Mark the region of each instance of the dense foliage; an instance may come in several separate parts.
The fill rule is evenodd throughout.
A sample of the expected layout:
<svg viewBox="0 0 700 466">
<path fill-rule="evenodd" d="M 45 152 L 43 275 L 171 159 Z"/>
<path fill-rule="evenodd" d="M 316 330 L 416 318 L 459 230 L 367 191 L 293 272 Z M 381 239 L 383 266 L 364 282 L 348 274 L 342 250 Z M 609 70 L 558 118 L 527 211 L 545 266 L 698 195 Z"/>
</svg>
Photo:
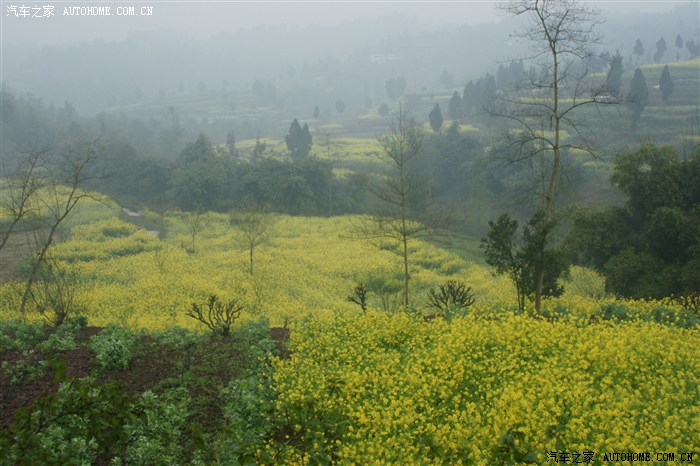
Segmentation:
<svg viewBox="0 0 700 466">
<path fill-rule="evenodd" d="M 598 210 L 582 209 L 574 212 L 571 232 L 567 240 L 579 263 L 594 267 L 604 274 L 609 291 L 625 296 L 638 298 L 661 297 L 697 292 L 700 288 L 700 179 L 700 147 L 688 159 L 680 159 L 672 148 L 644 144 L 638 150 L 623 153 L 615 160 L 611 181 L 628 196 L 625 205 Z"/>
</svg>

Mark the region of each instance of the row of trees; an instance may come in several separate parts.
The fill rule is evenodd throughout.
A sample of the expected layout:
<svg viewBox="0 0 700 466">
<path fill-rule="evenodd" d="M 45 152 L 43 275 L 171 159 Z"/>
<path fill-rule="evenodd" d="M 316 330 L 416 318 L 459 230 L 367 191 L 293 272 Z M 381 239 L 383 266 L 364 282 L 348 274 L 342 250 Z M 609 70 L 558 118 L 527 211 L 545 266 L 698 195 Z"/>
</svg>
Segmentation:
<svg viewBox="0 0 700 466">
<path fill-rule="evenodd" d="M 680 60 L 681 56 L 680 54 L 684 47 L 686 48 L 690 59 L 700 57 L 700 44 L 696 44 L 694 40 L 692 39 L 685 41 L 679 33 L 675 38 L 676 56 L 676 61 Z M 661 37 L 655 44 L 655 51 L 653 57 L 653 61 L 658 64 L 662 59 L 668 48 L 665 38 Z M 645 55 L 646 51 L 642 42 L 640 39 L 636 39 L 633 49 L 633 54 L 637 56 L 637 62 Z"/>
</svg>

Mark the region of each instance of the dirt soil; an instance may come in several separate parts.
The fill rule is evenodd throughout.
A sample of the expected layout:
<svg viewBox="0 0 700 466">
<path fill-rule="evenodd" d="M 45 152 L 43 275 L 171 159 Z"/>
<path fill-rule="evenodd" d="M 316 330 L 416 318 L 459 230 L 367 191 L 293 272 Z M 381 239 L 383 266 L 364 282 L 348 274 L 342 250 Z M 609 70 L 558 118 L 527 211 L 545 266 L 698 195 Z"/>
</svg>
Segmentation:
<svg viewBox="0 0 700 466">
<path fill-rule="evenodd" d="M 240 366 L 242 356 L 235 347 L 221 340 L 213 339 L 192 349 L 170 347 L 156 343 L 151 336 L 145 335 L 142 340 L 139 353 L 133 359 L 128 370 L 115 370 L 103 376 L 105 380 L 112 380 L 122 384 L 128 392 L 136 394 L 149 389 L 157 392 L 180 384 L 193 386 L 199 391 L 218 390 L 217 386 L 209 383 L 213 380 L 226 383 L 236 376 L 236 368 Z M 0 369 L 0 430 L 6 429 L 14 423 L 17 410 L 28 406 L 46 394 L 54 392 L 59 388 L 51 369 L 43 376 L 13 385 L 11 378 Z M 78 378 L 90 375 L 96 368 L 92 350 L 82 347 L 48 356 L 64 364 L 67 377 Z M 215 428 L 220 416 L 217 393 L 212 392 L 209 396 L 200 397 L 202 403 L 196 409 L 198 421 L 204 428 Z M 0 365 L 6 362 L 13 368 L 22 358 L 36 362 L 47 357 L 34 353 L 24 354 L 19 349 L 0 352 Z M 283 354 L 289 356 L 284 344 L 289 337 L 289 328 L 272 328 L 269 333 Z M 103 329 L 98 327 L 87 327 L 81 330 L 76 339 L 79 346 Z M 210 382 L 205 386 L 197 386 L 197 380 Z M 183 379 L 185 373 L 191 374 L 187 380 Z"/>
</svg>

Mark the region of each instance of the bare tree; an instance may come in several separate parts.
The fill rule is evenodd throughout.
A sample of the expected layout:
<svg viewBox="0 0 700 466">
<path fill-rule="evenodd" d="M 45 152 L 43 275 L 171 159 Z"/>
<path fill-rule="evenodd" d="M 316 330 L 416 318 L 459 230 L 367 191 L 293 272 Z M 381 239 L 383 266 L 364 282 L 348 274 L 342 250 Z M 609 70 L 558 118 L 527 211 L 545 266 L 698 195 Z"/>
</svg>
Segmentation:
<svg viewBox="0 0 700 466">
<path fill-rule="evenodd" d="M 538 67 L 536 73 L 531 73 L 527 83 L 516 83 L 517 91 L 501 93 L 490 113 L 513 120 L 519 128 L 518 133 L 508 132 L 509 145 L 514 151 L 513 160 L 523 160 L 540 156 L 546 160 L 542 194 L 544 213 L 543 221 L 545 225 L 553 221 L 558 179 L 560 175 L 561 158 L 570 148 L 596 155 L 583 133 L 584 126 L 581 120 L 575 117 L 576 111 L 585 105 L 614 103 L 604 92 L 604 82 L 595 82 L 588 64 L 594 55 L 591 48 L 601 41 L 594 29 L 600 22 L 599 13 L 582 2 L 575 0 L 512 0 L 500 5 L 501 9 L 511 15 L 526 17 L 528 21 L 522 32 L 516 34 L 517 38 L 530 42 L 532 54 L 528 59 Z M 545 270 L 541 268 L 536 275 L 535 308 L 540 313 Z M 564 134 L 570 135 L 566 140 Z"/>
<path fill-rule="evenodd" d="M 183 248 L 190 254 L 195 254 L 196 250 L 196 236 L 207 227 L 207 221 L 206 214 L 199 210 L 194 212 L 188 212 L 183 216 L 183 220 L 190 239 L 190 245 Z"/>
<path fill-rule="evenodd" d="M 97 158 L 95 147 L 96 141 L 90 141 L 67 147 L 58 159 L 46 164 L 47 173 L 44 179 L 46 183 L 42 188 L 38 201 L 41 215 L 36 217 L 36 223 L 33 227 L 35 250 L 32 259 L 29 274 L 23 290 L 20 311 L 23 316 L 32 294 L 32 289 L 36 281 L 40 278 L 42 267 L 49 266 L 47 262 L 47 255 L 50 247 L 57 236 L 65 221 L 83 199 L 94 197 L 88 192 L 84 191 L 82 187 L 87 181 L 97 178 L 90 170 Z"/>
<path fill-rule="evenodd" d="M 398 114 L 394 116 L 388 132 L 378 138 L 380 149 L 378 156 L 390 167 L 390 173 L 385 176 L 380 185 L 369 188 L 382 204 L 384 208 L 377 213 L 366 217 L 355 228 L 356 236 L 366 239 L 385 239 L 398 241 L 399 251 L 403 264 L 403 277 L 404 281 L 402 303 L 405 307 L 409 307 L 409 242 L 427 233 L 434 228 L 419 219 L 420 204 L 426 197 L 414 166 L 422 148 L 422 135 L 416 123 L 408 118 L 400 109 Z"/>
<path fill-rule="evenodd" d="M 36 199 L 37 191 L 45 184 L 40 172 L 46 161 L 46 155 L 49 149 L 20 151 L 22 156 L 18 162 L 16 171 L 5 182 L 0 200 L 0 211 L 9 218 L 2 228 L 2 237 L 0 241 L 0 251 L 5 246 L 12 233 L 19 224 L 36 213 L 36 205 L 32 205 L 32 201 Z"/>
<path fill-rule="evenodd" d="M 275 224 L 275 218 L 268 212 L 261 208 L 250 208 L 248 209 L 231 213 L 231 224 L 237 227 L 241 234 L 241 242 L 249 254 L 249 274 L 252 276 L 254 272 L 254 252 L 260 246 L 269 242 L 270 238 L 273 233 Z"/>
<path fill-rule="evenodd" d="M 218 297 L 212 294 L 209 297 L 205 305 L 200 305 L 196 303 L 192 303 L 190 309 L 187 310 L 186 314 L 204 324 L 216 335 L 220 335 L 226 337 L 230 335 L 231 326 L 239 318 L 244 307 L 236 298 L 226 302 L 220 301 Z"/>
</svg>

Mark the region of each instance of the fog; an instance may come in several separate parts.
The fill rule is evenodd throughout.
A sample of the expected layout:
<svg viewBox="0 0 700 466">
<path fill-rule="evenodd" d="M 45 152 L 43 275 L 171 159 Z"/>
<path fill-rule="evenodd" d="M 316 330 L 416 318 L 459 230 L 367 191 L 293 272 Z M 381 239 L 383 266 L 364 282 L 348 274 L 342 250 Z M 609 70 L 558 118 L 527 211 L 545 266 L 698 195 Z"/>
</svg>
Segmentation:
<svg viewBox="0 0 700 466">
<path fill-rule="evenodd" d="M 410 93 L 433 88 L 443 69 L 449 71 L 457 88 L 487 72 L 495 73 L 499 64 L 522 53 L 519 43 L 509 39 L 518 22 L 498 12 L 496 1 L 439 2 L 288 2 L 149 2 L 130 3 L 108 2 L 81 3 L 61 2 L 53 5 L 53 17 L 40 17 L 49 5 L 28 6 L 25 17 L 3 1 L 2 30 L 2 88 L 21 95 L 28 93 L 59 106 L 68 101 L 81 114 L 93 115 L 105 109 L 125 106 L 136 94 L 147 99 L 192 91 L 249 89 L 256 78 L 289 87 L 307 79 L 296 100 L 309 98 L 320 89 L 307 83 L 312 69 L 323 68 L 331 106 L 342 94 L 349 100 L 368 98 L 379 102 L 386 79 L 405 74 Z M 660 36 L 676 31 L 690 38 L 698 34 L 697 2 L 642 2 L 604 1 L 592 3 L 603 12 L 604 51 L 629 55 L 635 38 L 641 38 L 649 50 Z M 369 60 L 391 55 L 401 60 L 367 68 Z M 110 15 L 74 15 L 70 13 L 104 13 L 108 7 Z"/>
</svg>

